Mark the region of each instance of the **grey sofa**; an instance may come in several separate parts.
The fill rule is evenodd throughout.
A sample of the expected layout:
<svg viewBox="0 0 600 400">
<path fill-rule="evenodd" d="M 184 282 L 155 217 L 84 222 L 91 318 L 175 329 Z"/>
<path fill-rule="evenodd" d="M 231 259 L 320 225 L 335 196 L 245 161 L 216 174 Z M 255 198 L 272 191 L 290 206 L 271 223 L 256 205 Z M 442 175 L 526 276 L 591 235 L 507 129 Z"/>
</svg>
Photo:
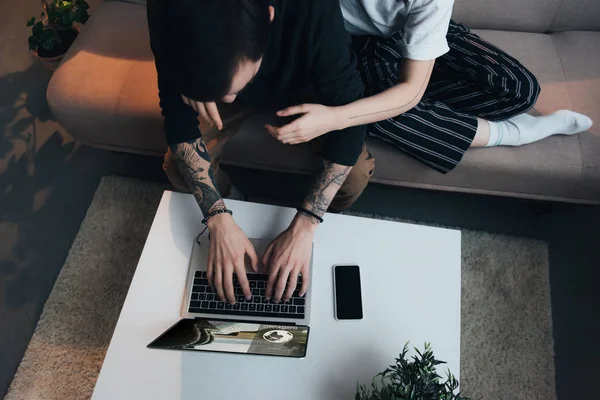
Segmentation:
<svg viewBox="0 0 600 400">
<path fill-rule="evenodd" d="M 386 185 L 587 203 L 600 203 L 600 0 L 456 0 L 454 19 L 467 24 L 483 37 L 516 57 L 535 73 L 542 85 L 542 93 L 533 113 L 546 114 L 559 109 L 570 109 L 589 115 L 596 123 L 589 132 L 570 137 L 556 136 L 534 144 L 517 148 L 469 149 L 460 166 L 447 175 L 441 175 L 384 143 L 369 139 L 368 145 L 376 160 L 376 171 L 371 181 Z M 77 140 L 90 145 L 121 151 L 162 155 L 166 149 L 158 100 L 156 74 L 148 39 L 144 0 L 132 2 L 105 1 L 96 10 L 51 80 L 48 90 L 48 101 L 57 119 Z M 248 128 L 238 133 L 227 145 L 222 162 L 230 167 L 300 174 L 307 174 L 314 164 L 309 151 L 303 146 L 282 146 L 261 130 Z"/>
</svg>

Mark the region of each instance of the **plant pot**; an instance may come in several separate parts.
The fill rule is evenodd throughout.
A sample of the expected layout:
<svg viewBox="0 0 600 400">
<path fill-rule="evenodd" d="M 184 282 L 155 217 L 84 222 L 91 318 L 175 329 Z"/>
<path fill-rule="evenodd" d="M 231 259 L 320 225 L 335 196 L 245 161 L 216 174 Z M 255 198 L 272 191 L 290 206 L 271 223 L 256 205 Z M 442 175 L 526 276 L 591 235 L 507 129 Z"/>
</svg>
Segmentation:
<svg viewBox="0 0 600 400">
<path fill-rule="evenodd" d="M 39 59 L 44 66 L 45 67 L 49 70 L 53 72 L 55 71 L 62 60 L 64 56 L 64 53 L 60 55 L 52 57 L 43 57 L 39 55 L 37 51 L 33 52 Z"/>
<path fill-rule="evenodd" d="M 63 46 L 53 53 L 41 48 L 33 52 L 39 59 L 45 67 L 51 71 L 55 71 L 61 62 L 65 54 L 77 37 L 79 33 L 79 29 L 75 27 L 71 29 L 60 33 L 60 35 L 62 40 Z"/>
</svg>

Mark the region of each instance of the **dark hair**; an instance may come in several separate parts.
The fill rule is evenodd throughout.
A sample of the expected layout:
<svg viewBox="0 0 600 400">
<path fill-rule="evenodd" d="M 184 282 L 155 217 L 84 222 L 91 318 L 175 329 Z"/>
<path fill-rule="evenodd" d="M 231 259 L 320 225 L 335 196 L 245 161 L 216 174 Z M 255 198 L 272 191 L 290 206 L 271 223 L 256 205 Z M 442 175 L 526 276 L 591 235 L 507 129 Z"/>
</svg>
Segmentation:
<svg viewBox="0 0 600 400">
<path fill-rule="evenodd" d="M 228 94 L 234 76 L 241 61 L 247 60 L 255 62 L 262 58 L 268 45 L 270 28 L 269 0 L 167 0 L 164 15 L 166 62 L 169 77 L 182 94 L 197 101 L 216 101 Z"/>
</svg>

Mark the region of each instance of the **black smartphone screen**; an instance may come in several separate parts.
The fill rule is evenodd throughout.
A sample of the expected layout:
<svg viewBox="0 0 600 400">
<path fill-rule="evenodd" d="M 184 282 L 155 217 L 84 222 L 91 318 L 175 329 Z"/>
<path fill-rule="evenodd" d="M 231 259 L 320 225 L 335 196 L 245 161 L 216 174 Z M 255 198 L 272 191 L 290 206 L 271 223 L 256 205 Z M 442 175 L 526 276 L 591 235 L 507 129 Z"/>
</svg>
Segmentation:
<svg viewBox="0 0 600 400">
<path fill-rule="evenodd" d="M 335 287 L 336 317 L 339 320 L 363 319 L 361 286 L 360 277 L 360 271 L 358 266 L 334 266 Z"/>
</svg>

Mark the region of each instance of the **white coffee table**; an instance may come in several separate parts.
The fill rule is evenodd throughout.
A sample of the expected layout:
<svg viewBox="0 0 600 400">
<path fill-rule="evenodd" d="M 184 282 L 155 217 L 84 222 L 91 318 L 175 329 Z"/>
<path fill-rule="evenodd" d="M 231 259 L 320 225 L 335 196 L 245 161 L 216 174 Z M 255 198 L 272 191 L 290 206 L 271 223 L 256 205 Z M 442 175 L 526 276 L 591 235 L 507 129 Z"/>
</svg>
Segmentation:
<svg viewBox="0 0 600 400">
<path fill-rule="evenodd" d="M 201 214 L 192 195 L 165 192 L 155 218 L 127 296 L 94 391 L 93 399 L 257 399 L 270 393 L 288 399 L 353 399 L 357 382 L 370 383 L 373 376 L 391 364 L 407 341 L 418 347 L 430 341 L 437 357 L 446 362 L 458 379 L 460 370 L 460 231 L 339 215 L 328 214 L 316 234 L 312 286 L 311 330 L 306 358 L 301 359 L 146 349 L 146 345 L 179 319 L 192 244 L 201 227 Z M 334 319 L 332 266 L 336 264 L 357 264 L 361 267 L 364 319 L 359 321 L 339 322 Z M 295 213 L 293 209 L 228 200 L 227 204 L 233 210 L 236 221 L 249 237 L 262 238 L 273 237 L 286 227 Z"/>
</svg>

